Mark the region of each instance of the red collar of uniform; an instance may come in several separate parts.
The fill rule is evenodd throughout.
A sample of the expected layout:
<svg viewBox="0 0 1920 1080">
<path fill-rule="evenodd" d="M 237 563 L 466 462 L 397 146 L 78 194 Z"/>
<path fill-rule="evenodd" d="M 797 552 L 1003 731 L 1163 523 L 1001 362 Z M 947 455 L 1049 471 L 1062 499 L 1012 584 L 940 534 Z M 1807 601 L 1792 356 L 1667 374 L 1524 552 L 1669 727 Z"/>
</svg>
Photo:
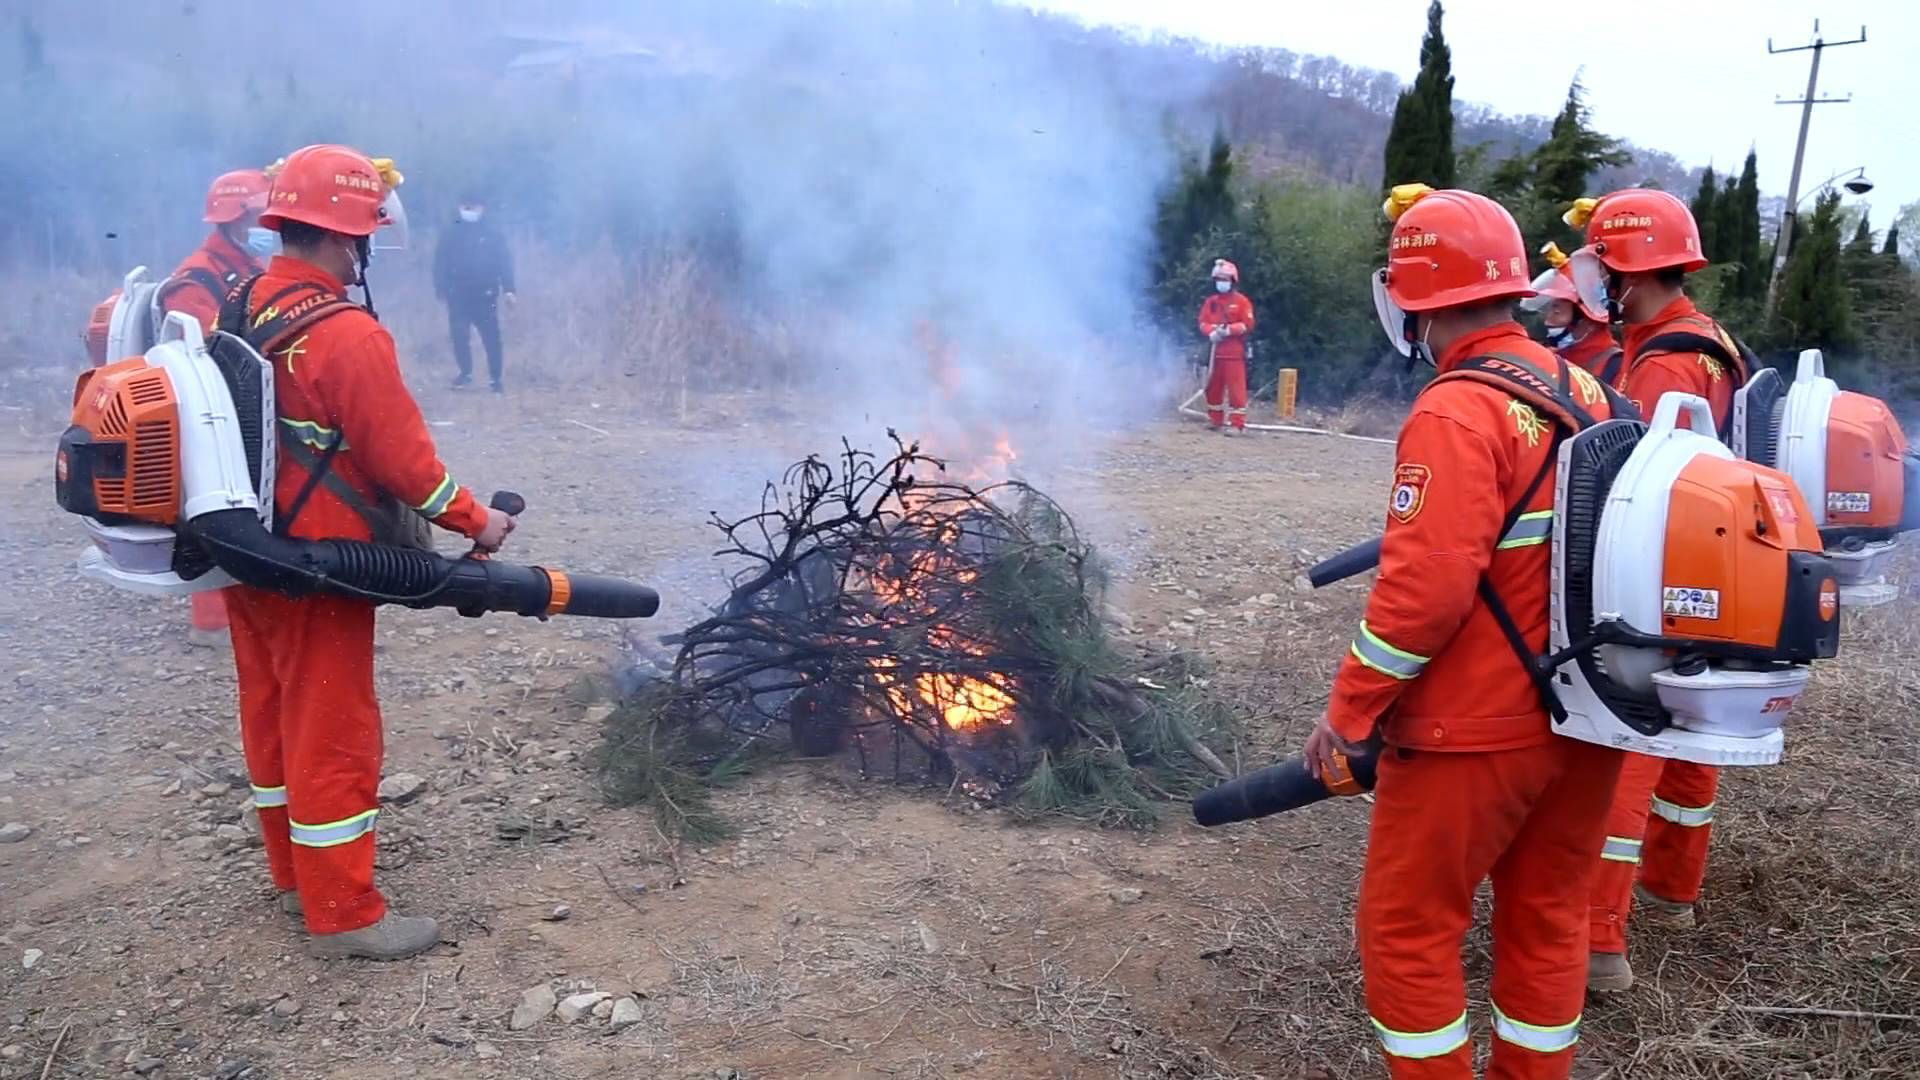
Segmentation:
<svg viewBox="0 0 1920 1080">
<path fill-rule="evenodd" d="M 223 229 L 216 227 L 203 246 L 203 250 L 226 272 L 239 271 L 243 276 L 259 271 L 261 267 L 248 250 L 232 241 Z"/>
<path fill-rule="evenodd" d="M 1605 324 L 1590 322 L 1592 329 L 1583 337 L 1571 344 L 1562 351 L 1562 356 L 1571 362 L 1580 364 L 1603 355 L 1615 347 L 1611 332 Z"/>
<path fill-rule="evenodd" d="M 1510 351 L 1515 338 L 1524 343 L 1530 341 L 1522 327 L 1516 322 L 1507 320 L 1470 333 L 1454 341 L 1436 360 L 1438 371 L 1442 373 L 1448 372 L 1466 359 L 1491 352 Z"/>
<path fill-rule="evenodd" d="M 296 281 L 305 281 L 322 286 L 337 294 L 344 293 L 346 287 L 337 278 L 325 270 L 307 261 L 283 254 L 274 256 L 266 271 L 269 276 Z"/>
<path fill-rule="evenodd" d="M 1658 334 L 1670 323 L 1677 319 L 1697 314 L 1697 309 L 1689 297 L 1682 295 L 1670 303 L 1646 322 L 1628 325 L 1625 332 L 1626 345 L 1629 355 L 1636 356 L 1640 353 L 1642 344 Z"/>
</svg>

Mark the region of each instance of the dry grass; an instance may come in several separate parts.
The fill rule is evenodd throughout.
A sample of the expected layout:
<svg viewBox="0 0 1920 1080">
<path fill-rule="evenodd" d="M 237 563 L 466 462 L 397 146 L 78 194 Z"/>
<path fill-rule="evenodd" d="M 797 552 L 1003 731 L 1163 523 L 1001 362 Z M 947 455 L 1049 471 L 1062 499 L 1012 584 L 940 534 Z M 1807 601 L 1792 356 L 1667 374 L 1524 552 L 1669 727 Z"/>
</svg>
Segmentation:
<svg viewBox="0 0 1920 1080">
<path fill-rule="evenodd" d="M 591 392 L 595 400 L 630 400 L 683 420 L 700 393 L 780 388 L 789 385 L 807 360 L 800 333 L 736 295 L 693 255 L 668 249 L 624 261 L 610 245 L 568 255 L 524 239 L 516 247 L 517 304 L 502 311 L 508 379 L 516 384 L 551 390 Z M 430 253 L 423 250 L 375 267 L 376 302 L 415 374 L 454 372 L 443 309 L 430 292 Z M 475 367 L 484 363 L 477 336 L 473 342 Z"/>
<path fill-rule="evenodd" d="M 1630 947 L 1640 982 L 1628 996 L 1590 1001 L 1577 1076 L 1593 1080 L 1888 1080 L 1920 1075 L 1920 896 L 1920 607 L 1911 591 L 1899 602 L 1847 615 L 1841 657 L 1816 669 L 1813 687 L 1789 728 L 1789 759 L 1780 767 L 1726 772 L 1698 930 L 1681 933 L 1637 926 Z M 1230 991 L 1241 996 L 1232 1036 L 1276 1060 L 1307 1063 L 1340 1077 L 1376 1075 L 1381 1066 L 1366 1024 L 1350 930 L 1351 903 L 1323 885 L 1307 891 L 1284 880 L 1273 909 L 1240 910 L 1195 928 Z M 1485 979 L 1490 967 L 1483 894 L 1476 931 L 1466 943 L 1470 993 L 1484 1043 Z M 1352 823 L 1323 810 L 1327 843 L 1363 844 Z M 1909 551 L 1893 579 L 1920 582 L 1920 557 Z"/>
</svg>

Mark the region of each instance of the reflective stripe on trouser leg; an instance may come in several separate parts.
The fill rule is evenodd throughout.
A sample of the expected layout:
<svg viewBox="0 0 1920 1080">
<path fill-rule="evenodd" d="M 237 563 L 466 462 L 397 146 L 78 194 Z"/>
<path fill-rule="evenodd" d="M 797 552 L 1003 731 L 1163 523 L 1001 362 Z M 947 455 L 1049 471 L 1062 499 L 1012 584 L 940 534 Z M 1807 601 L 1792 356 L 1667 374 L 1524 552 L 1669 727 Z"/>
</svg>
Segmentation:
<svg viewBox="0 0 1920 1080">
<path fill-rule="evenodd" d="M 287 790 L 285 786 L 271 787 L 264 787 L 253 783 L 251 787 L 253 803 L 256 808 L 271 807 L 285 807 L 288 801 Z"/>
<path fill-rule="evenodd" d="M 1370 1018 L 1387 1052 L 1398 1057 L 1417 1059 L 1438 1057 L 1453 1052 L 1468 1041 L 1469 1031 L 1466 1014 L 1464 1012 L 1457 1020 L 1436 1030 L 1425 1032 L 1401 1032 L 1388 1027 L 1376 1018 Z"/>
<path fill-rule="evenodd" d="M 1713 821 L 1715 804 L 1710 803 L 1702 807 L 1687 807 L 1665 800 L 1656 795 L 1651 799 L 1651 810 L 1654 815 L 1672 824 L 1691 828 L 1709 825 Z"/>
<path fill-rule="evenodd" d="M 1353 640 L 1350 650 L 1353 656 L 1366 666 L 1398 680 L 1411 680 L 1420 674 L 1429 659 L 1395 647 L 1373 633 L 1363 619 L 1360 628 L 1360 635 Z"/>
<path fill-rule="evenodd" d="M 1496 1003 L 1493 1007 L 1495 1036 L 1503 1041 L 1541 1054 L 1553 1054 L 1572 1049 L 1579 1041 L 1580 1016 L 1566 1024 L 1553 1026 L 1534 1025 L 1515 1020 L 1504 1013 Z"/>
<path fill-rule="evenodd" d="M 1524 513 L 1507 532 L 1496 546 L 1501 550 L 1547 543 L 1551 538 L 1554 514 L 1552 510 Z"/>
<path fill-rule="evenodd" d="M 1608 835 L 1605 840 L 1601 854 L 1603 860 L 1635 864 L 1639 864 L 1641 860 L 1642 841 L 1635 839 Z"/>
<path fill-rule="evenodd" d="M 331 847 L 351 842 L 374 831 L 375 820 L 379 812 L 377 807 L 338 821 L 315 825 L 305 824 L 290 819 L 289 823 L 292 842 L 297 845 L 314 848 Z"/>
</svg>

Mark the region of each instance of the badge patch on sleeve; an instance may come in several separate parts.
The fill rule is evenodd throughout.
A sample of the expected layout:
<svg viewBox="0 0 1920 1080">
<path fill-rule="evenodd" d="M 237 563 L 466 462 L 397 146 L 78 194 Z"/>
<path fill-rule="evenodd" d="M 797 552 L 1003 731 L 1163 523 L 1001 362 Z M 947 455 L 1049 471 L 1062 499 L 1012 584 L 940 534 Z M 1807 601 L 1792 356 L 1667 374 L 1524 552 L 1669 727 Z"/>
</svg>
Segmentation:
<svg viewBox="0 0 1920 1080">
<path fill-rule="evenodd" d="M 1390 510 L 1392 517 L 1402 523 L 1408 523 L 1418 515 L 1424 504 L 1424 497 L 1431 474 L 1426 466 L 1415 464 L 1399 464 L 1396 469 L 1390 501 Z"/>
</svg>

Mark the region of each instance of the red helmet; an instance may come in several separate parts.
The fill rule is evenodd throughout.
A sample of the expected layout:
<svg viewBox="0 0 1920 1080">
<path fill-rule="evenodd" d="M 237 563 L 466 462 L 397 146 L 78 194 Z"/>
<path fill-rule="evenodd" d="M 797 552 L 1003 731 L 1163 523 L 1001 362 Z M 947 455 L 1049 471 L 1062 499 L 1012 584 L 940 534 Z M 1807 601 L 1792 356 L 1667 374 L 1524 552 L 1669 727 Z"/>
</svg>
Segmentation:
<svg viewBox="0 0 1920 1080">
<path fill-rule="evenodd" d="M 368 236 L 397 220 L 396 205 L 388 200 L 402 180 L 389 159 L 374 160 L 349 147 L 322 143 L 297 150 L 274 168 L 266 212 L 261 215 L 262 226 L 277 230 L 284 221 L 296 221 L 348 236 Z"/>
<path fill-rule="evenodd" d="M 1434 190 L 1418 183 L 1394 187 L 1384 209 L 1393 222 L 1385 280 L 1386 297 L 1403 312 L 1417 312 L 1464 305 L 1505 297 L 1533 296 L 1524 245 L 1517 223 L 1501 205 L 1479 194 L 1460 190 Z"/>
<path fill-rule="evenodd" d="M 1214 260 L 1211 275 L 1214 280 L 1225 279 L 1237 282 L 1239 278 L 1239 272 L 1236 265 L 1232 262 L 1223 258 Z"/>
<path fill-rule="evenodd" d="M 1673 194 L 1651 189 L 1625 189 L 1597 199 L 1578 199 L 1563 218 L 1571 226 L 1585 229 L 1587 243 L 1607 268 L 1624 273 L 1650 272 L 1674 266 L 1691 273 L 1707 266 L 1697 225 L 1687 205 Z"/>
<path fill-rule="evenodd" d="M 1550 268 L 1534 278 L 1532 287 L 1537 295 L 1520 303 L 1523 309 L 1536 312 L 1544 310 L 1550 301 L 1561 300 L 1572 304 L 1587 318 L 1601 322 L 1609 321 L 1603 309 L 1597 311 L 1581 296 L 1574 277 L 1569 257 L 1550 241 L 1540 252 L 1550 264 Z"/>
<path fill-rule="evenodd" d="M 270 181 L 262 170 L 247 169 L 228 172 L 214 179 L 206 195 L 204 221 L 215 224 L 227 224 L 241 219 L 250 213 L 257 213 L 266 207 Z"/>
</svg>

